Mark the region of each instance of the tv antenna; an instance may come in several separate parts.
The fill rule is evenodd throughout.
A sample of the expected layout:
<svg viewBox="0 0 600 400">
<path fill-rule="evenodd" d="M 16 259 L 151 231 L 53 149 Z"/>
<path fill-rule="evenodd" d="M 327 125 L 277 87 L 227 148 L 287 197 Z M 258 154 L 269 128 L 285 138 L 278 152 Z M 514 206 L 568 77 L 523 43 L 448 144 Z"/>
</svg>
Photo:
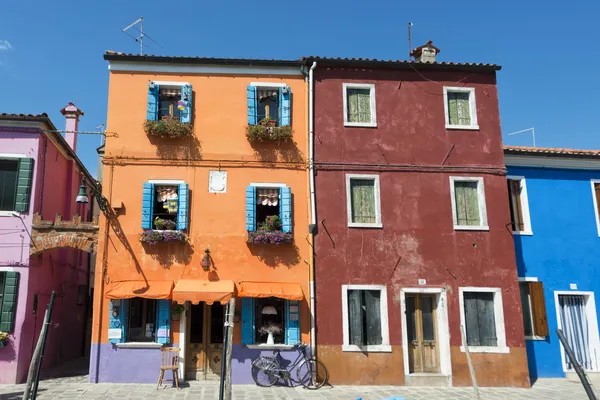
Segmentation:
<svg viewBox="0 0 600 400">
<path fill-rule="evenodd" d="M 413 24 L 412 22 L 408 22 L 408 32 L 409 50 L 409 55 L 408 59 L 410 62 L 411 57 L 412 47 L 412 30 Z"/>
<path fill-rule="evenodd" d="M 517 134 L 526 132 L 531 131 L 532 135 L 533 143 L 533 147 L 536 147 L 535 135 L 535 131 L 533 127 L 531 128 L 525 129 L 518 131 L 510 133 L 506 136 L 511 136 Z"/>
<path fill-rule="evenodd" d="M 162 48 L 165 48 L 153 39 L 147 34 L 143 32 L 143 17 L 141 17 L 135 21 L 123 29 L 122 28 L 122 32 L 125 33 L 136 41 L 140 43 L 140 55 L 143 55 L 143 48 L 144 44 L 143 42 L 144 38 L 147 38 Z M 126 31 L 132 28 L 138 31 L 139 35 L 138 37 L 133 36 Z M 139 23 L 139 29 L 135 26 Z"/>
</svg>

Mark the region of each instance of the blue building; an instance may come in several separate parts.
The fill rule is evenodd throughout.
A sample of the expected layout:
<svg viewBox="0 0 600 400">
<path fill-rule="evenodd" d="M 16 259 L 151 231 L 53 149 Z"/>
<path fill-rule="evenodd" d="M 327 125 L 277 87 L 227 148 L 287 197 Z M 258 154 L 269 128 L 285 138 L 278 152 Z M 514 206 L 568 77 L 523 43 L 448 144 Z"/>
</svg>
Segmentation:
<svg viewBox="0 0 600 400">
<path fill-rule="evenodd" d="M 519 147 L 506 146 L 505 153 L 512 223 L 507 225 L 513 232 L 523 308 L 523 315 L 530 374 L 532 383 L 538 378 L 562 377 L 575 371 L 566 358 L 557 336 L 556 329 L 562 329 L 586 371 L 597 373 L 600 369 L 600 344 L 595 296 L 600 292 L 600 225 L 598 207 L 600 203 L 600 151 Z"/>
</svg>

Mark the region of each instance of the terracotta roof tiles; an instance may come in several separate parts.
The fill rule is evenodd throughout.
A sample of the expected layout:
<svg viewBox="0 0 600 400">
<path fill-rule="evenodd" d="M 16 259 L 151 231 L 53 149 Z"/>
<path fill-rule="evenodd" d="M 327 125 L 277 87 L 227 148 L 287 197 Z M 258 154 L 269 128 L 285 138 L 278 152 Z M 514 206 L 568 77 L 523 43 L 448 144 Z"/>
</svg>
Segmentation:
<svg viewBox="0 0 600 400">
<path fill-rule="evenodd" d="M 504 146 L 504 150 L 505 154 L 516 154 L 543 155 L 569 156 L 580 157 L 600 157 L 600 150 L 582 150 L 567 148 L 543 148 L 539 147 L 517 146 Z"/>
</svg>

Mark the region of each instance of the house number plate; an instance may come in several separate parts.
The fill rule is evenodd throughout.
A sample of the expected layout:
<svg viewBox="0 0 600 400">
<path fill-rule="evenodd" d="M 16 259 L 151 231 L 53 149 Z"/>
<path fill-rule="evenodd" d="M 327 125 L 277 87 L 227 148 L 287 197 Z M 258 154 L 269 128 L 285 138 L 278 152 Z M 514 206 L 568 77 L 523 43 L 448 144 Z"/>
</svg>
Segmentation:
<svg viewBox="0 0 600 400">
<path fill-rule="evenodd" d="M 121 339 L 122 334 L 122 330 L 119 328 L 120 329 L 114 328 L 108 330 L 108 339 Z"/>
</svg>

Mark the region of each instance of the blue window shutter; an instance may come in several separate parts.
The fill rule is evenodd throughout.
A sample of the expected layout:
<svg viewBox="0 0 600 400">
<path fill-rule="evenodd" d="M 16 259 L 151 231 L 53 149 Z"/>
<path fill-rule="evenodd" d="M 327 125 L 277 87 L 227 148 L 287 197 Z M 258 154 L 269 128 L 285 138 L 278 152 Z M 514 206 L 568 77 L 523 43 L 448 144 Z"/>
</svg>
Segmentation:
<svg viewBox="0 0 600 400">
<path fill-rule="evenodd" d="M 15 211 L 22 212 L 29 212 L 31 189 L 31 185 L 33 169 L 33 158 L 19 158 L 18 175 L 18 179 L 16 195 Z"/>
<path fill-rule="evenodd" d="M 158 113 L 159 91 L 159 85 L 153 83 L 153 88 L 151 82 L 148 87 L 148 93 L 147 116 L 147 120 L 154 121 L 158 121 Z"/>
<path fill-rule="evenodd" d="M 179 184 L 178 203 L 177 228 L 177 230 L 186 230 L 188 227 L 188 208 L 189 204 L 188 197 L 188 184 Z"/>
<path fill-rule="evenodd" d="M 193 98 L 192 85 L 187 84 L 182 86 L 181 95 L 181 99 L 187 102 L 186 107 L 180 113 L 180 121 L 183 123 L 192 123 Z"/>
<path fill-rule="evenodd" d="M 254 314 L 255 308 L 254 299 L 245 297 L 242 300 L 242 344 L 254 344 L 255 320 Z"/>
<path fill-rule="evenodd" d="M 285 334 L 286 341 L 285 343 L 289 345 L 293 345 L 300 342 L 300 306 L 299 301 L 293 301 L 287 300 L 285 305 L 286 320 L 286 336 Z"/>
<path fill-rule="evenodd" d="M 282 232 L 292 232 L 292 206 L 291 187 L 281 187 L 280 212 L 280 217 L 282 224 Z"/>
<path fill-rule="evenodd" d="M 257 118 L 257 104 L 256 91 L 256 87 L 252 86 L 247 86 L 247 95 L 248 117 L 248 125 L 255 125 L 258 123 Z"/>
<path fill-rule="evenodd" d="M 157 300 L 157 342 L 163 344 L 170 343 L 170 316 L 171 300 Z"/>
<path fill-rule="evenodd" d="M 153 218 L 154 196 L 154 185 L 150 183 L 146 182 L 143 185 L 142 208 L 142 229 L 153 229 L 153 223 L 152 216 Z"/>
<path fill-rule="evenodd" d="M 0 302 L 0 331 L 11 332 L 14 330 L 14 326 L 16 313 L 19 272 L 8 271 L 6 272 L 0 272 L 0 274 L 5 274 L 4 279 L 4 287 L 2 289 L 3 296 Z"/>
<path fill-rule="evenodd" d="M 289 86 L 285 88 L 279 88 L 279 105 L 280 121 L 279 126 L 291 126 L 291 91 Z"/>
<path fill-rule="evenodd" d="M 128 310 L 128 304 L 127 300 L 110 300 L 109 314 L 110 316 L 110 322 L 109 329 L 121 329 L 121 338 L 117 339 L 109 339 L 109 343 L 119 343 L 127 341 L 125 337 L 126 331 L 126 320 L 127 322 L 126 314 Z M 117 317 L 114 317 L 113 312 L 113 303 L 119 303 L 118 307 L 119 311 Z"/>
<path fill-rule="evenodd" d="M 252 186 L 247 186 L 246 191 L 246 229 L 248 232 L 252 232 L 256 230 L 256 187 Z"/>
</svg>

